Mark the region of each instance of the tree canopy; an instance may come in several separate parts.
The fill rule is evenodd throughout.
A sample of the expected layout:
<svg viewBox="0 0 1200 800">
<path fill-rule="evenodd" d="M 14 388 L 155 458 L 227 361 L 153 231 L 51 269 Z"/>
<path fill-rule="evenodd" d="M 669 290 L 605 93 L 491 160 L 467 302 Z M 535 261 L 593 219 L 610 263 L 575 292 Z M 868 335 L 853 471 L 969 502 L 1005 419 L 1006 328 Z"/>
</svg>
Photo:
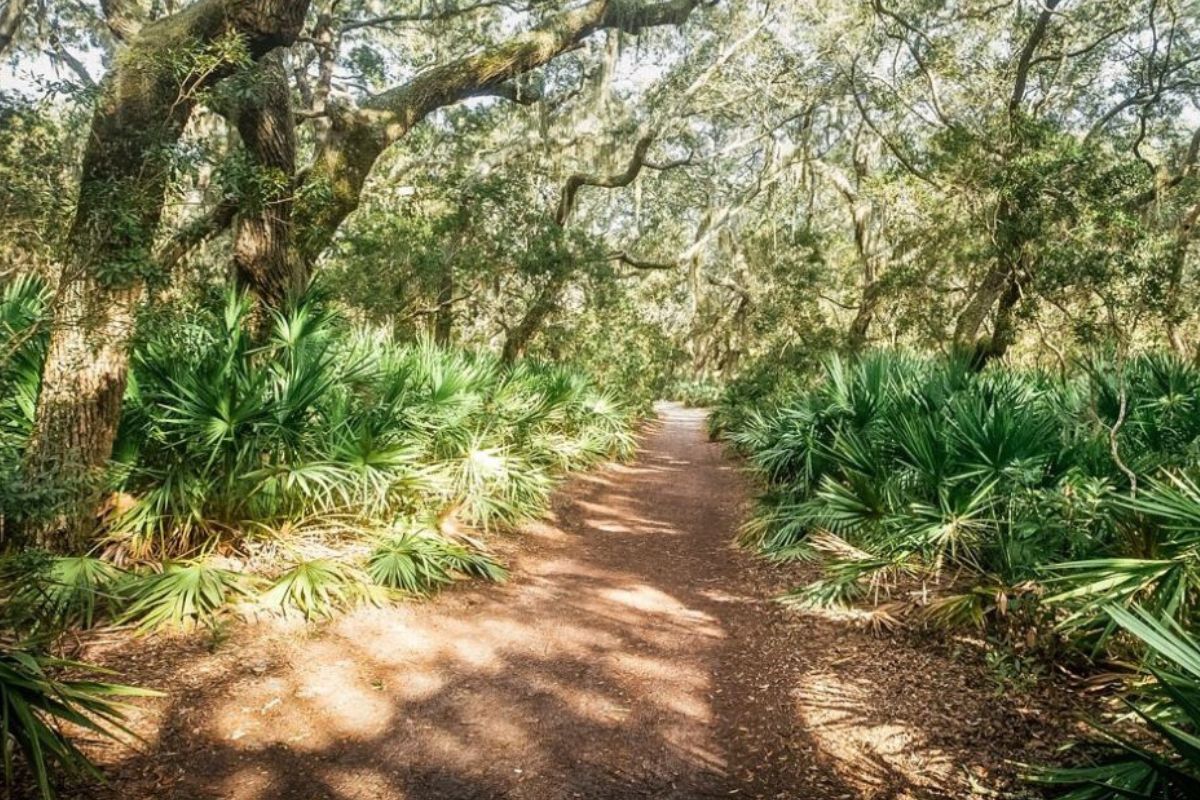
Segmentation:
<svg viewBox="0 0 1200 800">
<path fill-rule="evenodd" d="M 459 575 L 501 580 L 505 571 L 478 541 L 445 533 L 460 523 L 484 530 L 541 513 L 559 476 L 635 450 L 634 427 L 655 398 L 688 394 L 720 402 L 712 423 L 756 468 L 765 493 L 744 539 L 778 560 L 831 551 L 825 577 L 797 593 L 802 601 L 847 602 L 899 574 L 966 591 L 930 604 L 932 615 L 982 626 L 1007 615 L 1010 596 L 1077 650 L 1191 653 L 1195 616 L 1196 488 L 1200 346 L 1196 241 L 1200 218 L 1200 4 L 1182 0 L 0 0 L 0 551 L 0 660 L 0 674 L 51 693 L 78 688 L 53 678 L 67 663 L 9 650 L 5 631 L 82 629 L 100 618 L 149 628 L 197 623 L 248 597 L 312 617 L 385 591 L 427 595 Z M 32 712 L 0 744 L 25 746 L 48 796 L 39 736 L 66 763 L 79 754 L 43 721 L 71 717 L 71 705 Z M 302 530 L 324 546 L 284 565 L 249 532 L 263 529 L 282 542 Z M 1194 742 L 1184 742 L 1163 773 L 1194 792 Z M 81 696 L 97 719 L 119 720 L 108 685 Z M 1196 686 L 1187 663 L 1156 677 L 1163 687 Z M 219 551 L 241 558 L 236 569 L 199 557 Z M 1176 720 L 1200 706 L 1171 694 Z M 1100 775 L 1112 787 L 1131 773 Z"/>
</svg>

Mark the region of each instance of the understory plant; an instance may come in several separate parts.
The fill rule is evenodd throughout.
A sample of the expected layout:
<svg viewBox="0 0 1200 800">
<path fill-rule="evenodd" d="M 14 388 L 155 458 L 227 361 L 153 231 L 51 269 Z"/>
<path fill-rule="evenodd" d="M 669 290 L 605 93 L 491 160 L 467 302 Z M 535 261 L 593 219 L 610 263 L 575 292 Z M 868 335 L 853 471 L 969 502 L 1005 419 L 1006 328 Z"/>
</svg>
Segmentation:
<svg viewBox="0 0 1200 800">
<path fill-rule="evenodd" d="M 106 673 L 92 666 L 49 656 L 36 643 L 0 642 L 0 750 L 3 758 L 5 786 L 12 788 L 17 780 L 14 755 L 21 755 L 41 798 L 49 800 L 55 797 L 55 778 L 63 774 L 101 779 L 101 775 L 62 726 L 69 725 L 84 733 L 107 739 L 134 735 L 124 726 L 124 710 L 120 698 L 155 694 L 148 691 L 105 681 Z M 65 672 L 79 677 L 64 677 Z"/>
<path fill-rule="evenodd" d="M 216 302 L 195 302 L 141 322 L 104 501 L 98 510 L 95 546 L 90 553 L 50 553 L 29 546 L 0 553 L 0 633 L 7 632 L 0 650 L 0 703 L 6 783 L 12 785 L 15 753 L 29 765 L 45 798 L 53 791 L 52 772 L 93 772 L 60 723 L 99 735 L 123 734 L 121 707 L 113 699 L 138 690 L 95 680 L 92 668 L 50 656 L 63 631 L 115 624 L 148 631 L 216 626 L 231 614 L 280 613 L 318 619 L 355 604 L 430 595 L 461 579 L 503 580 L 507 574 L 477 533 L 512 526 L 544 511 L 554 485 L 568 472 L 634 453 L 636 410 L 569 366 L 523 361 L 508 366 L 491 354 L 395 340 L 386 329 L 350 324 L 315 292 L 282 310 L 258 309 L 247 294 L 230 289 Z M 9 282 L 0 298 L 0 540 L 7 541 L 33 505 L 53 503 L 53 490 L 36 494 L 20 482 L 21 450 L 30 433 L 46 343 L 47 291 L 37 280 Z"/>
<path fill-rule="evenodd" d="M 197 313 L 164 327 L 139 347 L 116 457 L 119 463 L 110 538 L 132 557 L 185 555 L 200 548 L 290 526 L 319 515 L 352 516 L 363 529 L 390 526 L 397 517 L 453 511 L 467 524 L 484 528 L 514 523 L 540 513 L 557 476 L 607 458 L 627 456 L 633 449 L 632 414 L 580 374 L 564 367 L 525 363 L 506 368 L 492 354 L 447 350 L 428 343 L 398 344 L 382 331 L 351 327 L 314 298 L 270 315 L 265 336 L 253 337 L 248 297 L 230 292 L 220 315 Z"/>
<path fill-rule="evenodd" d="M 813 607 L 872 602 L 892 619 L 903 611 L 933 624 L 980 629 L 1007 648 L 1053 657 L 1065 647 L 1073 657 L 1146 658 L 1148 683 L 1137 681 L 1124 718 L 1101 728 L 1104 756 L 1081 768 L 1037 771 L 1037 779 L 1066 792 L 1069 800 L 1098 800 L 1117 797 L 1176 798 L 1200 796 L 1200 670 L 1195 639 L 1200 573 L 1200 369 L 1169 354 L 1150 353 L 1121 361 L 1096 356 L 1055 374 L 994 364 L 982 370 L 966 359 L 880 351 L 852 360 L 830 357 L 819 376 L 790 376 L 730 387 L 714 415 L 715 427 L 749 460 L 763 487 L 755 512 L 741 533 L 742 542 L 777 560 L 814 559 L 822 565 L 820 578 L 785 595 L 784 601 Z"/>
<path fill-rule="evenodd" d="M 1150 680 L 1137 686 L 1123 701 L 1127 714 L 1143 722 L 1148 735 L 1135 739 L 1122 729 L 1096 722 L 1097 740 L 1092 743 L 1090 763 L 1070 768 L 1043 768 L 1032 772 L 1031 779 L 1051 787 L 1066 789 L 1061 800 L 1118 800 L 1132 797 L 1183 800 L 1200 796 L 1200 642 L 1172 620 L 1162 620 L 1144 609 L 1107 608 L 1113 622 L 1147 648 L 1146 668 Z"/>
<path fill-rule="evenodd" d="M 938 622 L 977 624 L 1002 617 L 1023 599 L 1052 613 L 1059 630 L 1076 642 L 1101 645 L 1114 626 L 1101 607 L 1139 605 L 1182 623 L 1189 621 L 1200 593 L 1196 535 L 1200 528 L 1200 495 L 1193 478 L 1200 446 L 1200 369 L 1167 355 L 1149 354 L 1119 365 L 1095 359 L 1067 377 L 1003 367 L 977 371 L 966 359 L 917 357 L 897 352 L 876 352 L 854 361 L 830 358 L 820 381 L 788 392 L 770 405 L 724 413 L 740 422 L 725 434 L 762 476 L 764 488 L 756 513 L 743 530 L 743 540 L 773 558 L 822 557 L 825 577 L 792 593 L 793 602 L 836 605 L 869 596 L 905 600 Z"/>
<path fill-rule="evenodd" d="M 628 457 L 635 447 L 633 410 L 570 367 L 526 361 L 504 366 L 493 354 L 394 341 L 385 330 L 349 324 L 316 291 L 284 310 L 257 310 L 247 294 L 229 289 L 218 303 L 201 303 L 144 324 L 136 347 L 107 500 L 101 510 L 102 542 L 91 556 L 24 553 L 5 561 L 6 584 L 25 625 L 91 626 L 103 618 L 148 628 L 185 627 L 210 620 L 235 603 L 262 601 L 311 616 L 377 594 L 357 591 L 358 584 L 424 595 L 459 575 L 499 579 L 504 571 L 466 531 L 510 526 L 540 513 L 560 476 L 606 459 Z M 9 286 L 1 305 L 6 340 L 19 341 L 32 370 L 10 363 L 0 377 L 20 389 L 15 396 L 36 397 L 37 325 L 46 295 L 35 282 Z M 31 410 L 18 402 L 3 408 L 5 428 L 26 433 Z M 6 451 L 5 469 L 20 457 L 16 447 Z"/>
</svg>

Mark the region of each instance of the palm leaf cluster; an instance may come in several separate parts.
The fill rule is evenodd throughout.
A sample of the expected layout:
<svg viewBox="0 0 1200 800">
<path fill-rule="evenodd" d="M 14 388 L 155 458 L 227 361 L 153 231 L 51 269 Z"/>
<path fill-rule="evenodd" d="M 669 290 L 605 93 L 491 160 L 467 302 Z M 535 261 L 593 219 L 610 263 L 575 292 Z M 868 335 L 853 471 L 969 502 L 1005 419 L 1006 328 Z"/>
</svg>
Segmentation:
<svg viewBox="0 0 1200 800">
<path fill-rule="evenodd" d="M 55 796 L 55 777 L 64 774 L 101 778 L 98 772 L 63 729 L 64 724 L 103 739 L 112 739 L 122 735 L 133 736 L 124 724 L 124 708 L 119 698 L 155 694 L 148 691 L 100 680 L 107 677 L 101 670 L 81 663 L 50 657 L 30 645 L 0 642 L 0 751 L 2 755 L 5 786 L 12 787 L 16 782 L 15 755 L 21 754 L 41 799 L 50 800 Z M 73 673 L 76 677 L 61 677 L 65 673 Z"/>
<path fill-rule="evenodd" d="M 798 602 L 837 603 L 919 582 L 927 611 L 943 621 L 979 621 L 1007 609 L 1013 599 L 1039 596 L 1055 610 L 1061 628 L 1079 640 L 1100 641 L 1113 629 L 1101 606 L 1138 604 L 1184 623 L 1200 597 L 1200 493 L 1192 479 L 1200 450 L 1200 369 L 1164 355 L 1147 355 L 1118 366 L 1096 358 L 1068 377 L 1002 367 L 976 372 L 966 360 L 919 358 L 896 352 L 877 352 L 850 363 L 834 357 L 816 382 L 787 381 L 771 402 L 746 409 L 735 385 L 718 413 L 737 423 L 725 433 L 762 475 L 766 487 L 757 512 L 743 533 L 745 540 L 776 559 L 824 555 L 825 578 L 794 593 Z"/>
<path fill-rule="evenodd" d="M 134 568 L 122 568 L 95 556 L 62 556 L 29 549 L 0 559 L 0 628 L 46 637 L 70 628 L 88 628 L 105 624 L 130 625 L 147 632 L 164 629 L 183 630 L 214 624 L 235 611 L 297 613 L 309 619 L 364 602 L 380 603 L 398 596 L 427 596 L 464 577 L 500 582 L 508 576 L 503 566 L 477 543 L 450 539 L 426 523 L 403 522 L 363 540 L 359 547 L 336 550 L 327 548 L 324 554 L 300 551 L 258 573 L 242 569 L 228 559 L 213 556 L 143 564 Z"/>
<path fill-rule="evenodd" d="M 32 429 L 41 376 L 41 369 L 48 341 L 48 330 L 44 323 L 49 293 L 43 282 L 33 275 L 20 275 L 0 287 L 0 535 L 4 532 L 6 511 L 28 501 L 24 493 L 18 490 L 17 470 L 20 462 L 20 453 Z"/>
<path fill-rule="evenodd" d="M 492 355 L 394 341 L 385 331 L 348 324 L 314 295 L 286 310 L 259 314 L 245 294 L 228 292 L 221 302 L 150 324 L 138 345 L 116 452 L 100 556 L 55 556 L 29 551 L 7 558 L 0 583 L 14 630 L 51 630 L 115 622 L 148 628 L 185 627 L 214 620 L 234 606 L 250 604 L 315 616 L 390 592 L 427 595 L 460 576 L 501 579 L 505 571 L 475 540 L 442 535 L 444 530 L 508 526 L 543 511 L 555 482 L 569 471 L 633 453 L 635 411 L 572 368 L 528 362 L 504 366 Z M 31 329 L 45 299 L 34 284 L 11 287 L 4 305 L 13 337 Z M 27 409 L 5 414 L 9 423 L 27 417 Z"/>
<path fill-rule="evenodd" d="M 821 558 L 824 576 L 788 595 L 790 601 L 817 605 L 890 597 L 902 589 L 926 618 L 941 624 L 1009 625 L 1019 607 L 1034 622 L 1052 621 L 1061 638 L 1081 653 L 1146 654 L 1149 685 L 1136 679 L 1125 722 L 1142 721 L 1143 728 L 1101 726 L 1100 756 L 1079 767 L 1037 770 L 1036 779 L 1067 792 L 1069 800 L 1194 797 L 1200 793 L 1200 660 L 1194 634 L 1200 597 L 1200 368 L 1166 355 L 1147 354 L 1120 364 L 1094 357 L 1070 375 L 1052 375 L 997 365 L 979 372 L 965 361 L 878 351 L 851 362 L 832 357 L 817 380 L 788 375 L 732 385 L 714 415 L 715 425 L 750 461 L 766 487 L 742 539 L 774 559 Z"/>
<path fill-rule="evenodd" d="M 1032 780 L 1053 787 L 1066 787 L 1061 800 L 1118 800 L 1122 798 L 1161 798 L 1165 800 L 1186 800 L 1200 795 L 1200 641 L 1172 621 L 1164 621 L 1140 609 L 1127 610 L 1116 606 L 1107 608 L 1114 623 L 1147 647 L 1149 682 L 1124 701 L 1130 714 L 1145 724 L 1147 735 L 1136 739 L 1110 726 L 1096 725 L 1099 736 L 1088 764 L 1072 767 L 1039 768 L 1031 773 Z"/>
<path fill-rule="evenodd" d="M 633 448 L 632 411 L 569 368 L 528 363 L 505 368 L 491 355 L 396 343 L 381 332 L 352 327 L 311 299 L 259 323 L 266 334 L 253 336 L 252 305 L 244 295 L 230 294 L 221 314 L 199 312 L 160 327 L 139 346 L 116 453 L 115 495 L 110 520 L 112 537 L 129 557 L 179 557 L 209 544 L 288 527 L 318 515 L 353 517 L 365 526 L 389 526 L 397 517 L 455 509 L 464 522 L 484 528 L 512 523 L 541 511 L 557 476 L 613 456 L 627 455 Z"/>
<path fill-rule="evenodd" d="M 12 785 L 15 753 L 30 768 L 44 798 L 52 796 L 52 773 L 93 772 L 62 726 L 65 722 L 100 735 L 121 734 L 122 712 L 113 698 L 136 690 L 90 679 L 87 667 L 48 656 L 63 630 L 114 624 L 149 630 L 215 625 L 232 612 L 266 611 L 318 618 L 355 604 L 431 594 L 462 578 L 505 579 L 505 568 L 463 529 L 507 526 L 543 511 L 555 482 L 569 471 L 634 452 L 636 410 L 569 367 L 526 362 L 507 367 L 491 355 L 396 341 L 384 331 L 351 325 L 313 296 L 281 312 L 257 312 L 248 297 L 231 291 L 218 303 L 146 321 L 136 350 L 101 525 L 103 539 L 91 555 L 62 555 L 27 549 L 0 557 L 0 633 L 14 632 L 0 642 L 0 735 L 7 785 Z M 46 290 L 32 279 L 7 284 L 0 303 L 0 531 L 35 507 L 53 502 L 53 486 L 35 496 L 20 481 L 21 450 L 30 433 L 45 347 Z"/>
</svg>

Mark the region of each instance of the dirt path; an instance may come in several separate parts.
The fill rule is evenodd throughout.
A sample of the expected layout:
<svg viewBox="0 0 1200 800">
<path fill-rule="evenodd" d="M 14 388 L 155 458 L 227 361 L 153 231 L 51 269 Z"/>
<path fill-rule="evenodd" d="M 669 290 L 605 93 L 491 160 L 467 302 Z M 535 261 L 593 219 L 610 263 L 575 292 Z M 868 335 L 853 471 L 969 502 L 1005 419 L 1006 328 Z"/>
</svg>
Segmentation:
<svg viewBox="0 0 1200 800">
<path fill-rule="evenodd" d="M 136 722 L 149 744 L 145 753 L 111 752 L 103 757 L 115 779 L 98 797 L 425 800 L 592 798 L 961 798 L 972 780 L 996 783 L 995 737 L 1008 737 L 1022 747 L 1039 739 L 1037 713 L 998 702 L 976 673 L 903 642 L 882 640 L 841 623 L 799 618 L 769 600 L 787 579 L 730 546 L 746 496 L 737 468 L 703 434 L 703 413 L 668 406 L 636 463 L 581 478 L 559 494 L 551 520 L 506 543 L 514 575 L 509 585 L 454 591 L 435 602 L 387 609 L 365 609 L 313 631 L 252 628 L 208 653 L 203 642 L 189 639 L 166 647 L 127 646 L 108 654 L 109 660 L 170 693 L 169 700 L 145 708 Z M 937 673 L 937 686 L 912 677 Z"/>
</svg>

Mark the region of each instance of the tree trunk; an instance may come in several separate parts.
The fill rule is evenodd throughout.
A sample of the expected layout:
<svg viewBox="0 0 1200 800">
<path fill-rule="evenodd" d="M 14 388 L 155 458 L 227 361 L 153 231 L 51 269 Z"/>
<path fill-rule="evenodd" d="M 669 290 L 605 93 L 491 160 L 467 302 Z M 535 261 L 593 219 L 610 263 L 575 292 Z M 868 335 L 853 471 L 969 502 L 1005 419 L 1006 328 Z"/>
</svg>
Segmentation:
<svg viewBox="0 0 1200 800">
<path fill-rule="evenodd" d="M 453 263 L 450 261 L 445 264 L 440 276 L 436 309 L 434 319 L 434 336 L 436 344 L 447 347 L 451 342 L 452 337 L 454 312 L 453 307 L 455 284 Z"/>
<path fill-rule="evenodd" d="M 848 197 L 853 220 L 855 244 L 863 274 L 863 287 L 859 307 L 851 324 L 847 339 L 849 348 L 855 352 L 860 351 L 866 344 L 871 323 L 873 322 L 878 304 L 880 292 L 877 283 L 877 272 L 870 230 L 872 211 L 870 204 Z"/>
<path fill-rule="evenodd" d="M 1014 312 L 1024 295 L 1024 286 L 1031 274 L 1028 250 L 1029 239 L 1021 231 L 1019 212 L 1008 199 L 1003 199 L 998 207 L 995 238 L 997 242 L 995 260 L 958 318 L 954 336 L 954 344 L 959 350 L 973 353 L 973 362 L 981 369 L 990 359 L 1002 357 L 1016 338 Z M 989 340 L 979 336 L 988 315 L 996 308 L 992 335 Z"/>
<path fill-rule="evenodd" d="M 162 156 L 177 142 L 190 115 L 197 91 L 223 78 L 234 69 L 233 63 L 181 79 L 175 71 L 179 53 L 193 51 L 230 34 L 242 35 L 254 59 L 295 39 L 307 10 L 308 0 L 201 0 L 182 11 L 143 27 L 106 78 L 87 140 L 76 212 L 70 236 L 71 250 L 62 272 L 33 434 L 25 459 L 25 480 L 34 487 L 62 492 L 51 519 L 34 534 L 44 545 L 73 550 L 82 547 L 96 497 L 97 479 L 110 457 L 119 421 L 135 315 L 146 283 L 156 267 L 151 252 L 161 214 L 170 170 Z"/>
<path fill-rule="evenodd" d="M 1167 331 L 1168 340 L 1173 350 L 1182 358 L 1188 357 L 1190 349 L 1184 338 L 1180 327 L 1187 317 L 1182 301 L 1181 292 L 1188 252 L 1200 217 L 1200 203 L 1197 203 L 1184 212 L 1177 227 L 1175 238 L 1168 264 L 1168 283 L 1165 310 L 1164 314 Z"/>
<path fill-rule="evenodd" d="M 563 268 L 552 275 L 527 309 L 518 325 L 508 332 L 502 352 L 502 358 L 505 363 L 512 363 L 524 356 L 526 349 L 557 305 L 559 295 L 565 285 L 569 269 Z"/>
<path fill-rule="evenodd" d="M 251 96 L 236 112 L 235 122 L 244 145 L 260 173 L 260 185 L 269 187 L 266 192 L 250 197 L 243 197 L 236 224 L 233 259 L 239 283 L 251 289 L 269 306 L 278 307 L 303 292 L 309 281 L 308 265 L 294 254 L 291 244 L 292 196 L 295 190 L 296 156 L 296 135 L 287 74 L 281 53 L 277 51 L 266 56 L 260 63 Z"/>
<path fill-rule="evenodd" d="M 64 552 L 81 550 L 94 521 L 89 513 L 117 433 L 127 374 L 127 348 L 133 332 L 135 314 L 142 292 L 137 285 L 114 291 L 97 283 L 81 264 L 82 276 L 67 282 L 54 309 L 52 335 L 43 371 L 34 432 L 26 455 L 25 478 L 33 489 L 43 492 L 56 511 L 44 524 L 36 524 L 29 529 L 37 545 Z"/>
<path fill-rule="evenodd" d="M 8 0 L 0 14 L 0 56 L 5 53 L 14 39 L 23 19 L 28 0 Z"/>
<path fill-rule="evenodd" d="M 875 317 L 878 308 L 880 296 L 879 286 L 875 280 L 871 278 L 865 282 L 858 309 L 850 327 L 847 338 L 847 343 L 851 351 L 858 352 L 866 346 L 870 327 Z"/>
<path fill-rule="evenodd" d="M 990 312 L 1008 285 L 1012 269 L 1003 259 L 999 259 L 991 266 L 958 318 L 954 334 L 955 344 L 968 348 L 973 346 Z"/>
<path fill-rule="evenodd" d="M 1019 266 L 1007 268 L 997 264 L 987 274 L 958 321 L 954 340 L 955 346 L 971 355 L 972 365 L 981 370 L 989 361 L 1003 357 L 1016 338 L 1015 310 L 1023 297 L 1024 283 L 1028 273 Z M 994 306 L 996 310 L 994 318 L 992 335 L 988 338 L 979 334 L 985 319 Z"/>
<path fill-rule="evenodd" d="M 980 341 L 976 349 L 976 360 L 981 368 L 988 360 L 1003 358 L 1016 338 L 1016 328 L 1014 316 L 1016 308 L 1023 296 L 1024 273 L 1019 273 L 1012 276 L 999 300 L 991 338 Z"/>
</svg>

